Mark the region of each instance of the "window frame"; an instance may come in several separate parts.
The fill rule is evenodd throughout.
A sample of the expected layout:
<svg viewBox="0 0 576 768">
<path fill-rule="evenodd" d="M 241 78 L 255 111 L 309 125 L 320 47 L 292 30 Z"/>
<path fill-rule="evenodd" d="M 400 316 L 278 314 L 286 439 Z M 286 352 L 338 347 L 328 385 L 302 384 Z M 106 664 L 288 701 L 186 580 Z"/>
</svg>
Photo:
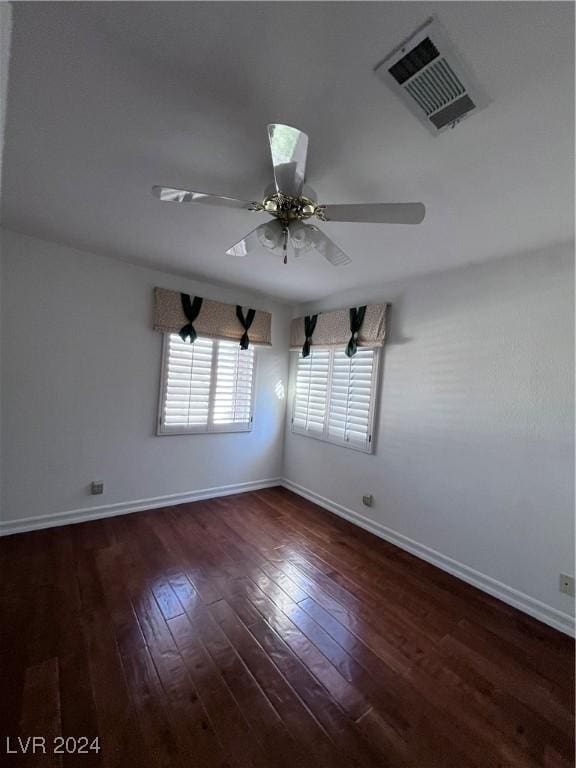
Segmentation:
<svg viewBox="0 0 576 768">
<path fill-rule="evenodd" d="M 371 395 L 368 413 L 368 432 L 367 443 L 363 445 L 353 441 L 336 438 L 328 435 L 329 425 L 329 413 L 333 375 L 334 357 L 339 348 L 333 347 L 319 347 L 330 352 L 327 382 L 327 390 L 325 408 L 325 420 L 322 433 L 318 433 L 300 428 L 295 423 L 295 418 L 297 387 L 298 361 L 302 351 L 290 353 L 296 355 L 294 365 L 294 381 L 291 410 L 291 433 L 364 453 L 371 454 L 375 453 L 375 438 L 374 429 L 376 421 L 377 404 L 379 399 L 380 381 L 379 375 L 382 353 L 382 347 L 364 347 L 360 349 L 371 349 L 374 353 L 371 386 Z"/>
<path fill-rule="evenodd" d="M 227 340 L 203 336 L 197 338 L 213 342 L 210 381 L 209 415 L 207 424 L 172 428 L 166 428 L 163 422 L 163 414 L 166 392 L 169 355 L 169 339 L 170 333 L 163 333 L 162 353 L 158 404 L 156 420 L 156 436 L 178 436 L 200 434 L 214 434 L 246 432 L 251 432 L 253 428 L 256 384 L 257 354 L 257 346 L 251 345 L 253 355 L 250 406 L 250 419 L 248 423 L 236 423 L 232 422 L 221 424 L 210 423 L 213 407 L 212 391 L 214 390 L 219 343 L 234 343 Z"/>
</svg>

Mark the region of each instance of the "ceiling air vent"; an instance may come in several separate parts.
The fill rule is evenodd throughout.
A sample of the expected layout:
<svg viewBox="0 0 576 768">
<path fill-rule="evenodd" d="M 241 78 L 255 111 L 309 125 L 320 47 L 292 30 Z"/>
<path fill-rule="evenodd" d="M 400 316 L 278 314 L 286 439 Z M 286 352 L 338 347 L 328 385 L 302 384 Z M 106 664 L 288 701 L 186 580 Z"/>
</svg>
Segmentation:
<svg viewBox="0 0 576 768">
<path fill-rule="evenodd" d="M 449 127 L 453 127 L 463 119 L 487 105 L 488 101 L 469 69 L 457 54 L 446 33 L 435 18 L 431 18 L 388 55 L 375 69 L 376 73 L 396 92 L 412 112 L 433 134 L 437 134 Z"/>
</svg>

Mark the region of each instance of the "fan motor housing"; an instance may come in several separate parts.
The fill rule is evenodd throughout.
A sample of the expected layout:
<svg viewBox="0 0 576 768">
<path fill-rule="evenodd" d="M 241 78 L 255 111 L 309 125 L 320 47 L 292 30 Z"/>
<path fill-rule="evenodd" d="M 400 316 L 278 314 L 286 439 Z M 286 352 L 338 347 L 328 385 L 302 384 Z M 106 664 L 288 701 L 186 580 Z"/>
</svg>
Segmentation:
<svg viewBox="0 0 576 768">
<path fill-rule="evenodd" d="M 304 196 L 296 197 L 291 197 L 280 192 L 276 192 L 264 198 L 263 205 L 264 210 L 270 214 L 283 221 L 308 219 L 317 213 L 318 204 L 310 198 Z"/>
</svg>

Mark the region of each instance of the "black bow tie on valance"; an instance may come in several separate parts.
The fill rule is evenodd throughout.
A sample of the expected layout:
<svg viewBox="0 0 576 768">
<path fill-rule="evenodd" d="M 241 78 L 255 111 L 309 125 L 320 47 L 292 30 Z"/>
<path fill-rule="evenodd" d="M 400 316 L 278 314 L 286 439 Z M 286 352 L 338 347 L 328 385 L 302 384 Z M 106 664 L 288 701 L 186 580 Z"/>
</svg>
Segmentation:
<svg viewBox="0 0 576 768">
<path fill-rule="evenodd" d="M 194 343 L 197 337 L 197 333 L 194 328 L 193 324 L 200 312 L 203 300 L 202 297 L 195 296 L 192 303 L 189 295 L 182 293 L 180 293 L 183 312 L 189 322 L 180 329 L 179 334 L 183 341 L 190 340 L 190 343 Z"/>
<path fill-rule="evenodd" d="M 248 349 L 249 345 L 249 339 L 248 332 L 253 322 L 255 315 L 255 309 L 249 309 L 245 318 L 243 312 L 241 305 L 236 305 L 236 315 L 245 332 L 240 341 L 240 347 L 244 350 Z"/>
<path fill-rule="evenodd" d="M 303 345 L 302 352 L 302 357 L 305 358 L 309 356 L 312 339 L 313 334 L 316 326 L 318 315 L 317 314 L 310 316 L 305 316 L 304 320 L 305 332 L 305 341 Z"/>
<path fill-rule="evenodd" d="M 358 308 L 350 308 L 349 312 L 350 314 L 350 324 L 351 336 L 347 346 L 345 352 L 348 357 L 354 356 L 357 350 L 357 341 L 364 319 L 367 307 L 365 305 Z"/>
</svg>

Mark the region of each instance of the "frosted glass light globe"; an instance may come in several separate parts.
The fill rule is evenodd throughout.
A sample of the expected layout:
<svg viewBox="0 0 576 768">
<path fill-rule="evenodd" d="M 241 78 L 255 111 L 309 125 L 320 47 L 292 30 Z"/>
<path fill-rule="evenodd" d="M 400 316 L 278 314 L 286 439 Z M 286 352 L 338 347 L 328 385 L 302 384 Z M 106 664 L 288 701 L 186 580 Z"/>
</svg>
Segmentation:
<svg viewBox="0 0 576 768">
<path fill-rule="evenodd" d="M 301 250 L 309 245 L 309 236 L 306 227 L 301 223 L 295 223 L 290 226 L 290 234 L 292 246 L 297 250 Z"/>
<path fill-rule="evenodd" d="M 280 245 L 281 232 L 273 226 L 273 221 L 269 225 L 263 228 L 258 231 L 258 241 L 266 248 L 272 250 Z"/>
</svg>

